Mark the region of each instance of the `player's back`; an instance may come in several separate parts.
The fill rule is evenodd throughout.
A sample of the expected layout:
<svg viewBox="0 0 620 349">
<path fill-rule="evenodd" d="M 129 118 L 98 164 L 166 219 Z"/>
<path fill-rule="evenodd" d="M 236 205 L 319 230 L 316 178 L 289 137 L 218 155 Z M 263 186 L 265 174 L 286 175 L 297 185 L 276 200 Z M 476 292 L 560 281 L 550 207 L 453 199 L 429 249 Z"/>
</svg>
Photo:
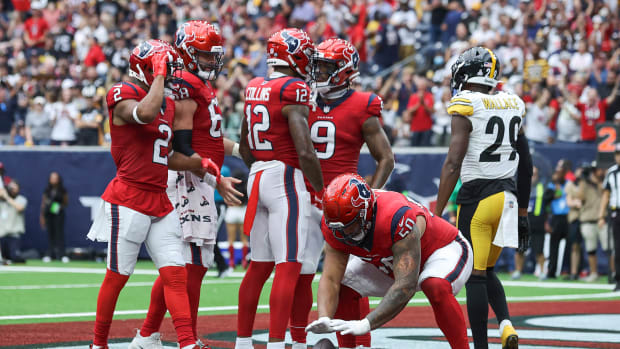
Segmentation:
<svg viewBox="0 0 620 349">
<path fill-rule="evenodd" d="M 292 137 L 289 130 L 288 121 L 282 112 L 282 108 L 288 105 L 303 105 L 308 106 L 310 94 L 310 90 L 307 84 L 301 79 L 283 75 L 276 78 L 255 78 L 248 83 L 245 92 L 245 115 L 247 119 L 248 131 L 247 141 L 252 154 L 257 161 L 265 161 L 278 160 L 292 167 L 300 168 L 298 157 Z"/>
<path fill-rule="evenodd" d="M 218 103 L 214 89 L 208 81 L 204 81 L 194 74 L 184 70 L 177 70 L 175 73 L 175 79 L 169 84 L 173 98 L 178 100 L 190 98 L 198 104 L 193 118 L 192 139 L 191 147 L 202 157 L 206 157 L 211 158 L 221 169 L 224 159 L 224 149 L 222 131 L 222 113 Z"/>
<path fill-rule="evenodd" d="M 146 214 L 158 216 L 166 213 L 172 208 L 165 193 L 167 177 L 168 144 L 172 136 L 172 125 L 174 117 L 174 101 L 165 97 L 159 116 L 152 122 L 144 125 L 129 123 L 120 126 L 114 124 L 113 119 L 114 106 L 121 101 L 131 99 L 139 101 L 146 96 L 147 92 L 135 84 L 124 82 L 115 84 L 108 92 L 107 99 L 111 140 L 111 153 L 117 167 L 117 175 L 110 183 L 104 192 L 103 199 L 109 202 L 126 206 Z"/>
<path fill-rule="evenodd" d="M 521 127 L 525 109 L 524 102 L 517 96 L 511 93 L 501 92 L 491 95 L 478 92 L 463 91 L 453 97 L 447 109 L 450 114 L 457 113 L 466 117 L 471 121 L 472 129 L 470 135 L 468 149 L 462 164 L 461 173 L 462 182 L 466 183 L 478 179 L 490 180 L 511 178 L 515 175 L 519 158 L 516 148 L 517 136 Z"/>
<path fill-rule="evenodd" d="M 362 126 L 367 119 L 374 116 L 381 117 L 382 103 L 381 98 L 372 93 L 350 90 L 342 97 L 331 103 L 327 104 L 320 98 L 317 99 L 317 108 L 311 108 L 309 119 L 310 132 L 317 156 L 320 160 L 324 183 L 327 184 L 338 175 L 344 173 L 357 173 L 360 150 L 364 143 Z"/>
</svg>

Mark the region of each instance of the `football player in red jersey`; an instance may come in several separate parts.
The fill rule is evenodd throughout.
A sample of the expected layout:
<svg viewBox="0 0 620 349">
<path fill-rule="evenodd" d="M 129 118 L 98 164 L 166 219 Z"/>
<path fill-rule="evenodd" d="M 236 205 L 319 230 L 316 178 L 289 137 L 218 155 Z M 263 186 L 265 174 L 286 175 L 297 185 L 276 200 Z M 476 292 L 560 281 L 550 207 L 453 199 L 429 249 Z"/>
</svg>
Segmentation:
<svg viewBox="0 0 620 349">
<path fill-rule="evenodd" d="M 309 117 L 310 132 L 317 156 L 320 160 L 324 183 L 329 183 L 339 174 L 357 172 L 360 150 L 365 142 L 377 163 L 377 167 L 370 184 L 374 188 L 382 188 L 394 167 L 394 158 L 389 142 L 381 126 L 382 99 L 373 93 L 353 91 L 351 84 L 359 75 L 359 56 L 355 47 L 345 40 L 335 38 L 326 40 L 317 46 L 313 61 L 312 77 L 318 93 L 316 107 L 312 108 Z M 295 300 L 291 317 L 291 333 L 294 349 L 306 348 L 306 327 L 313 300 L 311 285 L 324 243 L 320 225 L 322 214 L 320 206 L 321 193 L 313 193 L 315 205 L 312 209 L 309 231 L 305 253 L 311 257 L 310 262 L 303 265 L 300 277 L 295 293 Z M 370 346 L 370 334 L 366 339 L 358 338 L 359 344 Z M 367 299 L 359 306 L 368 308 Z M 312 188 L 308 185 L 308 190 L 312 193 Z"/>
<path fill-rule="evenodd" d="M 318 307 L 319 319 L 308 325 L 307 330 L 317 333 L 340 332 L 344 335 L 362 335 L 381 326 L 396 316 L 407 304 L 417 290 L 421 289 L 430 301 L 438 325 L 448 340 L 452 348 L 469 348 L 464 316 L 454 295 L 458 293 L 471 274 L 473 259 L 471 246 L 453 225 L 429 212 L 425 207 L 400 193 L 371 189 L 361 177 L 355 174 L 344 174 L 337 177 L 327 186 L 323 199 L 324 219 L 322 223 L 322 231 L 326 241 L 324 267 L 318 290 Z M 332 319 L 338 307 L 354 298 L 369 296 L 383 297 L 379 305 L 364 318 Z M 339 343 L 339 348 L 354 348 L 354 344 Z"/>
<path fill-rule="evenodd" d="M 214 247 L 217 236 L 217 213 L 213 195 L 216 188 L 228 205 L 237 205 L 241 201 L 236 197 L 242 194 L 235 190 L 233 185 L 240 181 L 234 178 L 218 176 L 226 155 L 232 155 L 234 148 L 238 149 L 238 144 L 222 137 L 221 124 L 222 117 L 215 94 L 210 82 L 216 79 L 222 67 L 223 47 L 223 40 L 217 29 L 206 21 L 193 20 L 182 24 L 177 30 L 175 44 L 176 49 L 183 61 L 187 71 L 177 70 L 169 86 L 178 108 L 184 108 L 183 113 L 192 117 L 175 118 L 173 149 L 187 156 L 209 159 L 211 168 L 216 175 L 207 172 L 207 177 L 197 175 L 190 171 L 168 171 L 168 196 L 178 211 L 183 235 L 183 250 L 187 272 L 187 288 L 190 304 L 194 335 L 196 336 L 196 324 L 200 293 L 203 278 L 214 257 Z M 128 349 L 135 349 L 161 347 L 159 328 L 167 309 L 164 299 L 162 281 L 159 277 L 153 286 L 149 311 L 141 329 L 137 333 Z"/>
<path fill-rule="evenodd" d="M 170 157 L 168 148 L 171 137 L 175 113 L 174 100 L 164 97 L 164 79 L 171 74 L 171 67 L 180 59 L 172 46 L 160 40 L 149 40 L 134 48 L 130 57 L 129 75 L 134 78 L 134 82 L 123 82 L 113 85 L 107 96 L 112 143 L 111 152 L 117 166 L 117 175 L 110 183 L 102 196 L 103 205 L 92 226 L 88 236 L 91 240 L 108 241 L 107 271 L 99 292 L 93 342 L 90 348 L 107 348 L 107 340 L 115 306 L 120 292 L 134 269 L 141 245 L 144 241 L 151 257 L 159 272 L 164 285 L 163 292 L 171 313 L 181 348 L 196 348 L 196 340 L 193 334 L 189 304 L 186 288 L 186 279 L 181 242 L 177 236 L 180 232 L 179 219 L 166 194 L 167 167 L 200 169 L 201 159 L 189 159 L 178 153 Z"/>
<path fill-rule="evenodd" d="M 319 192 L 324 188 L 320 164 L 313 147 L 307 122 L 310 106 L 310 89 L 304 80 L 308 78 L 311 68 L 310 62 L 314 51 L 314 44 L 303 30 L 287 28 L 274 33 L 267 42 L 268 63 L 274 70 L 268 78 L 253 78 L 245 89 L 245 111 L 246 117 L 243 121 L 240 145 L 240 151 L 247 165 L 251 167 L 248 181 L 249 197 L 243 231 L 251 236 L 250 242 L 252 260 L 240 287 L 236 347 L 241 349 L 252 348 L 252 329 L 259 297 L 263 286 L 275 266 L 275 275 L 270 298 L 269 348 L 284 348 L 284 338 L 292 308 L 294 293 L 290 288 L 297 284 L 302 265 L 308 261 L 305 252 L 309 215 L 311 203 L 304 181 L 304 175 L 315 191 Z"/>
</svg>

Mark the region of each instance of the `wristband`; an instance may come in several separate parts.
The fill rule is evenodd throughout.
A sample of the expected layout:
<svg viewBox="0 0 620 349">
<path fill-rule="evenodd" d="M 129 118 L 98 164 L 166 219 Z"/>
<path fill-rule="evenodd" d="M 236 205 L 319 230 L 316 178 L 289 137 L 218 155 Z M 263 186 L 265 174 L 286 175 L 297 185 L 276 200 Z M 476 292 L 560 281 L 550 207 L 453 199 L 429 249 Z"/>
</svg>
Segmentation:
<svg viewBox="0 0 620 349">
<path fill-rule="evenodd" d="M 233 156 L 241 159 L 242 158 L 240 153 L 239 150 L 239 143 L 235 143 L 233 146 L 231 154 Z"/>
<path fill-rule="evenodd" d="M 133 109 L 132 116 L 133 114 L 133 119 L 134 119 L 136 123 L 143 125 L 147 124 L 148 123 L 144 122 L 138 117 L 137 110 L 138 105 L 136 103 L 136 105 Z"/>
</svg>

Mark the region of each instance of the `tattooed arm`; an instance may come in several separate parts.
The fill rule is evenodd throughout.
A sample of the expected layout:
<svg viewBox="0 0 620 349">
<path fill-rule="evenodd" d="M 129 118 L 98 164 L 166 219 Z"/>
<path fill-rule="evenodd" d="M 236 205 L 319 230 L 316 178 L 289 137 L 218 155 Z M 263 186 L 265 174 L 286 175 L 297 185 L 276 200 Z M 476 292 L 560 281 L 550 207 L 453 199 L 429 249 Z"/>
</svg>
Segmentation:
<svg viewBox="0 0 620 349">
<path fill-rule="evenodd" d="M 367 317 L 372 329 L 376 329 L 395 317 L 396 315 L 400 313 L 414 295 L 416 290 L 418 281 L 420 266 L 421 255 L 420 242 L 421 235 L 418 227 L 414 225 L 411 233 L 401 240 L 395 243 L 392 248 L 394 259 L 394 275 L 395 281 L 381 301 L 379 305 Z"/>
</svg>

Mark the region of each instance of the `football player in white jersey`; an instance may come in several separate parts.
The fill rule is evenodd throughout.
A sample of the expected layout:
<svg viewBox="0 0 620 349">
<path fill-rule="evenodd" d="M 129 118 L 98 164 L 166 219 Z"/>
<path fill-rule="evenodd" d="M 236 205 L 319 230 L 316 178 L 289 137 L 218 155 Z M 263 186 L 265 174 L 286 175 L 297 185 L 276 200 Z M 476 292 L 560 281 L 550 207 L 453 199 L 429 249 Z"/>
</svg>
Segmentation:
<svg viewBox="0 0 620 349">
<path fill-rule="evenodd" d="M 442 169 L 435 214 L 441 215 L 459 177 L 463 184 L 457 197 L 457 226 L 474 247 L 474 270 L 466 285 L 468 314 L 476 349 L 488 347 L 487 337 L 488 305 L 492 307 L 498 320 L 503 348 L 518 348 L 518 336 L 510 320 L 503 287 L 493 269 L 503 247 L 528 248 L 528 227 L 527 214 L 532 172 L 532 163 L 526 138 L 521 127 L 525 110 L 524 102 L 515 94 L 503 92 L 494 92 L 500 72 L 500 63 L 492 50 L 482 47 L 474 47 L 462 53 L 452 67 L 452 88 L 455 93 L 446 111 L 452 115 L 452 136 L 448 154 Z M 518 171 L 518 178 L 516 182 L 513 177 Z"/>
</svg>

